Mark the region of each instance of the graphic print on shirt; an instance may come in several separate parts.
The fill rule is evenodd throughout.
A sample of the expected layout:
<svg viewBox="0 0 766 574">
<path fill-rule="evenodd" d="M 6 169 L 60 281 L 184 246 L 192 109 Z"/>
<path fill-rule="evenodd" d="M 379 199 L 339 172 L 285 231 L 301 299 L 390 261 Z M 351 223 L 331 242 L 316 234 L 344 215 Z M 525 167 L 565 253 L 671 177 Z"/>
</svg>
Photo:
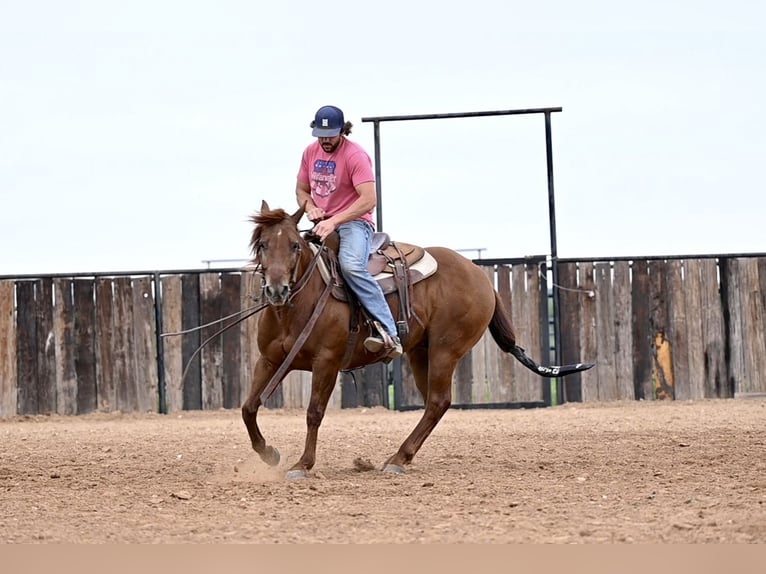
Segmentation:
<svg viewBox="0 0 766 574">
<path fill-rule="evenodd" d="M 311 182 L 312 192 L 319 197 L 326 197 L 333 193 L 337 188 L 336 173 L 336 161 L 317 159 L 314 163 L 313 170 L 311 177 Z"/>
</svg>

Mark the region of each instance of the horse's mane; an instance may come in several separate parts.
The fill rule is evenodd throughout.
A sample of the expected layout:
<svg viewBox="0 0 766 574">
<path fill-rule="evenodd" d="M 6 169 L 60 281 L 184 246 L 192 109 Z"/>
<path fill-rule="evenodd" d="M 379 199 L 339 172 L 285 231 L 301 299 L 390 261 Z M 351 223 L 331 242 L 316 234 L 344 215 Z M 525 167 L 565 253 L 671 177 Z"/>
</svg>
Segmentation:
<svg viewBox="0 0 766 574">
<path fill-rule="evenodd" d="M 249 221 L 255 224 L 256 226 L 252 234 L 250 244 L 251 251 L 254 255 L 262 233 L 263 228 L 270 227 L 286 220 L 291 220 L 291 215 L 281 208 L 270 210 L 264 210 L 251 216 Z"/>
</svg>

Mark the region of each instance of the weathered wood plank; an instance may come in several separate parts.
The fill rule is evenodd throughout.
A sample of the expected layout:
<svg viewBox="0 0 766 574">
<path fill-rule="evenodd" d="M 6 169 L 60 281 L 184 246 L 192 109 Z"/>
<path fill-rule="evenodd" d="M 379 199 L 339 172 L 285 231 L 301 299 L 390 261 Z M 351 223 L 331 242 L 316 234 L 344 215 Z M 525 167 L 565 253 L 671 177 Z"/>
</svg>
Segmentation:
<svg viewBox="0 0 766 574">
<path fill-rule="evenodd" d="M 153 281 L 151 276 L 133 278 L 131 284 L 133 295 L 133 332 L 135 363 L 135 376 L 137 409 L 142 412 L 159 412 L 159 402 L 157 362 L 156 322 L 154 304 Z"/>
<path fill-rule="evenodd" d="M 473 348 L 458 361 L 453 378 L 451 390 L 452 396 L 452 400 L 454 404 L 476 404 L 485 402 L 486 387 L 483 385 L 483 381 L 477 385 L 474 379 L 475 374 L 473 362 L 474 362 L 474 355 Z"/>
<path fill-rule="evenodd" d="M 744 375 L 733 389 L 739 393 L 752 393 L 761 391 L 766 385 L 766 346 L 764 314 L 760 289 L 758 261 L 753 258 L 740 258 L 738 262 L 740 273 L 740 284 L 738 290 L 740 294 L 743 342 L 742 346 L 743 354 Z"/>
<path fill-rule="evenodd" d="M 616 398 L 620 400 L 635 399 L 635 391 L 633 382 L 632 359 L 633 346 L 631 316 L 632 318 L 631 301 L 630 266 L 628 261 L 615 261 L 613 269 L 613 278 L 612 285 L 613 293 L 614 327 L 615 336 L 614 347 Z"/>
<path fill-rule="evenodd" d="M 378 362 L 357 371 L 357 380 L 359 384 L 358 389 L 361 401 L 359 406 L 385 406 L 387 399 L 384 395 L 388 393 L 387 384 L 387 369 L 384 363 Z M 303 383 L 303 394 L 310 393 L 310 379 Z M 285 407 L 289 404 L 287 396 L 285 396 Z M 305 402 L 300 405 L 305 407 Z"/>
<path fill-rule="evenodd" d="M 524 337 L 531 355 L 539 361 L 543 361 L 549 354 L 542 349 L 542 321 L 540 314 L 542 291 L 538 264 L 532 263 L 524 265 L 526 293 L 525 299 L 526 333 Z M 528 385 L 521 397 L 521 401 L 526 402 L 543 401 L 543 385 L 550 385 L 550 380 L 528 371 L 531 376 L 528 380 Z M 543 295 L 547 297 L 547 293 Z"/>
<path fill-rule="evenodd" d="M 581 312 L 580 337 L 583 357 L 598 364 L 598 347 L 596 327 L 596 300 L 593 263 L 585 262 L 580 265 L 580 288 L 587 292 L 594 292 L 594 296 L 581 299 Z M 600 370 L 596 367 L 581 373 L 581 393 L 583 402 L 597 401 L 599 397 L 598 391 Z"/>
<path fill-rule="evenodd" d="M 579 287 L 577 277 L 577 263 L 572 262 L 568 263 L 560 263 L 558 272 L 559 290 L 559 313 L 561 333 L 559 339 L 561 347 L 560 352 L 560 364 L 572 364 L 592 361 L 592 357 L 584 357 L 581 347 L 580 332 L 581 319 L 580 315 L 581 303 L 587 296 Z M 563 391 L 565 396 L 558 398 L 563 402 L 582 402 L 580 372 L 564 377 Z"/>
<path fill-rule="evenodd" d="M 38 389 L 38 413 L 43 414 L 56 413 L 56 378 L 55 355 L 55 345 L 53 329 L 53 283 L 51 278 L 45 278 L 37 281 L 36 298 L 37 315 L 38 361 L 37 381 Z"/>
<path fill-rule="evenodd" d="M 410 353 L 405 353 L 402 358 L 401 363 L 401 394 L 398 399 L 401 406 L 423 406 L 423 398 L 417 387 L 415 379 L 410 362 Z M 343 406 L 346 405 L 345 395 L 341 396 Z M 345 393 L 348 387 L 342 384 L 342 392 Z M 351 392 L 355 393 L 355 390 Z"/>
<path fill-rule="evenodd" d="M 615 354 L 615 323 L 611 271 L 611 264 L 607 262 L 598 262 L 594 266 L 597 356 L 598 382 L 598 399 L 602 401 L 613 401 L 619 398 L 616 383 Z"/>
<path fill-rule="evenodd" d="M 284 390 L 283 398 L 285 408 L 305 409 L 308 405 L 311 392 L 311 373 L 304 371 L 292 371 L 286 376 L 281 385 Z M 361 400 L 373 402 L 380 399 L 382 395 L 381 392 L 373 392 L 368 394 Z M 367 376 L 373 371 L 369 368 L 361 370 L 356 375 L 362 377 Z M 373 366 L 377 369 L 384 367 L 383 363 L 377 363 Z M 369 391 L 372 387 L 365 384 L 364 388 Z M 382 406 L 382 403 L 375 405 L 365 405 L 368 406 Z"/>
<path fill-rule="evenodd" d="M 402 382 L 401 388 L 403 393 L 399 398 L 400 406 L 423 406 L 424 403 L 423 398 L 417 387 L 414 374 L 411 367 L 409 354 L 405 354 L 402 358 L 401 364 Z M 343 407 L 346 404 L 345 395 L 342 395 L 341 398 Z M 459 398 L 452 398 L 456 402 L 464 400 L 464 396 Z M 346 393 L 346 387 L 343 387 L 343 393 Z M 470 401 L 470 394 L 468 398 Z"/>
<path fill-rule="evenodd" d="M 705 360 L 703 348 L 702 326 L 703 322 L 701 304 L 701 263 L 699 259 L 689 259 L 684 262 L 684 280 L 683 291 L 686 309 L 686 331 L 688 343 L 688 384 L 683 393 L 676 398 L 701 399 L 705 397 Z"/>
<path fill-rule="evenodd" d="M 516 331 L 517 344 L 525 350 L 534 359 L 539 360 L 535 353 L 534 347 L 536 340 L 532 339 L 529 326 L 530 320 L 528 314 L 529 306 L 526 279 L 527 275 L 524 264 L 512 265 L 511 274 L 512 306 L 509 311 Z M 527 400 L 536 384 L 539 384 L 538 376 L 527 369 L 521 368 L 516 370 L 514 384 L 514 395 L 516 401 L 523 401 Z"/>
<path fill-rule="evenodd" d="M 240 398 L 241 392 L 240 386 L 241 382 L 241 333 L 239 328 L 228 328 L 222 335 L 223 352 L 222 357 L 222 399 L 224 408 L 236 408 L 241 406 Z M 224 317 L 240 311 L 241 293 L 241 274 L 226 273 L 221 276 L 221 313 Z M 237 318 L 227 320 L 226 325 L 232 324 Z"/>
<path fill-rule="evenodd" d="M 707 397 L 731 398 L 732 394 L 729 389 L 728 378 L 728 371 L 725 359 L 723 305 L 718 280 L 718 268 L 715 260 L 705 258 L 702 262 L 701 275 L 701 305 L 703 313 L 703 341 L 705 358 L 705 393 Z"/>
<path fill-rule="evenodd" d="M 471 359 L 470 358 L 471 371 L 470 380 L 466 381 L 462 380 L 462 371 L 457 371 L 453 374 L 452 393 L 453 396 L 457 396 L 459 388 L 466 385 L 470 385 L 471 391 L 471 404 L 478 404 L 491 402 L 492 391 L 490 382 L 487 373 L 487 368 L 486 349 L 487 345 L 486 338 L 490 335 L 486 331 L 469 352 Z M 461 394 L 464 396 L 467 394 L 464 390 Z"/>
<path fill-rule="evenodd" d="M 741 291 L 743 286 L 740 281 L 740 271 L 739 260 L 735 258 L 726 258 L 721 261 L 720 270 L 721 276 L 722 296 L 729 312 L 728 331 L 728 347 L 729 365 L 727 386 L 731 386 L 738 389 L 749 376 L 745 363 L 744 352 L 745 343 L 743 326 L 746 319 Z"/>
<path fill-rule="evenodd" d="M 16 325 L 17 341 L 17 382 L 18 414 L 38 414 L 38 392 L 37 385 L 38 363 L 38 344 L 36 315 L 37 311 L 35 297 L 36 281 L 19 281 L 16 285 L 17 309 Z"/>
<path fill-rule="evenodd" d="M 64 415 L 72 415 L 77 414 L 77 392 L 78 384 L 75 361 L 75 316 L 72 280 L 67 278 L 56 278 L 53 282 L 55 300 L 53 322 L 55 348 L 57 413 Z"/>
<path fill-rule="evenodd" d="M 15 291 L 15 282 L 10 280 L 0 280 L 0 417 L 7 417 L 17 414 L 17 344 L 14 297 Z"/>
<path fill-rule="evenodd" d="M 138 401 L 135 371 L 135 357 L 133 333 L 133 314 L 132 303 L 133 295 L 130 277 L 118 277 L 113 280 L 114 294 L 114 330 L 113 345 L 116 404 L 118 410 L 122 412 L 132 412 L 138 410 Z"/>
<path fill-rule="evenodd" d="M 163 365 L 165 373 L 166 395 L 166 408 L 168 413 L 180 411 L 183 409 L 183 390 L 182 383 L 183 365 L 182 342 L 183 335 L 172 335 L 163 337 Z M 182 294 L 181 275 L 165 275 L 161 279 L 162 325 L 164 333 L 179 333 L 182 329 Z"/>
<path fill-rule="evenodd" d="M 503 402 L 508 400 L 509 385 L 500 377 L 500 358 L 501 352 L 487 328 L 480 341 L 485 365 L 483 370 L 488 392 L 489 402 Z M 494 266 L 483 266 L 482 269 L 490 284 L 496 288 L 496 271 Z"/>
<path fill-rule="evenodd" d="M 652 382 L 651 397 L 657 399 L 673 399 L 675 395 L 672 368 L 672 356 L 671 343 L 668 339 L 669 327 L 668 301 L 666 287 L 667 263 L 661 259 L 650 262 L 649 274 L 650 290 L 650 334 L 652 342 L 651 352 L 652 362 Z"/>
<path fill-rule="evenodd" d="M 92 279 L 74 279 L 74 317 L 75 345 L 74 349 L 75 359 L 75 369 L 77 381 L 77 413 L 82 414 L 92 412 L 98 409 L 98 399 L 95 334 L 96 330 L 96 315 L 94 293 L 94 283 Z"/>
<path fill-rule="evenodd" d="M 517 361 L 508 353 L 501 352 L 495 341 L 491 339 L 491 344 L 495 345 L 497 349 L 498 363 L 498 378 L 503 390 L 502 397 L 502 401 L 513 402 L 516 392 L 516 375 Z M 498 265 L 496 274 L 497 278 L 497 291 L 501 302 L 506 313 L 510 316 L 510 309 L 512 309 L 511 272 L 511 267 L 507 265 Z M 518 368 L 523 368 L 519 364 Z"/>
<path fill-rule="evenodd" d="M 634 395 L 637 400 L 647 400 L 653 398 L 652 369 L 652 350 L 653 342 L 651 334 L 650 311 L 650 293 L 649 266 L 647 260 L 635 260 L 632 265 L 632 289 L 631 294 L 633 345 L 633 359 Z"/>
<path fill-rule="evenodd" d="M 680 260 L 668 260 L 666 288 L 668 293 L 669 307 L 668 339 L 671 344 L 675 399 L 686 400 L 691 399 L 691 388 L 689 376 L 689 355 L 688 322 L 685 291 L 686 287 L 684 279 L 684 262 Z"/>
<path fill-rule="evenodd" d="M 97 278 L 95 286 L 96 290 L 96 326 L 95 339 L 97 362 L 96 374 L 97 388 L 97 401 L 98 409 L 103 412 L 111 412 L 117 410 L 117 379 L 118 375 L 115 352 L 115 313 L 113 287 L 113 282 L 111 278 Z"/>
<path fill-rule="evenodd" d="M 759 329 L 761 334 L 766 333 L 766 257 L 762 257 L 757 259 L 758 281 L 758 288 L 760 295 L 761 320 Z M 761 383 L 758 392 L 766 392 L 766 372 L 763 368 L 760 370 L 761 376 Z M 762 359 L 766 359 L 766 348 L 761 347 L 761 349 L 755 349 L 754 353 L 760 353 Z"/>
<path fill-rule="evenodd" d="M 240 390 L 240 403 L 244 404 L 250 392 L 255 363 L 258 355 L 257 344 L 257 325 L 259 314 L 247 319 L 240 324 L 241 349 Z M 243 272 L 241 280 L 240 305 L 243 310 L 256 304 L 253 297 L 257 297 L 256 287 L 260 284 L 255 274 L 251 272 Z M 281 388 L 278 388 L 274 394 L 279 393 L 281 398 Z"/>
<path fill-rule="evenodd" d="M 182 344 L 183 364 L 187 371 L 183 382 L 183 410 L 199 410 L 203 409 L 202 402 L 201 363 L 200 355 L 195 353 L 200 345 L 201 339 L 200 330 L 195 330 L 183 336 Z M 193 329 L 200 326 L 200 286 L 198 274 L 183 274 L 182 279 L 182 326 L 183 330 Z"/>
<path fill-rule="evenodd" d="M 202 390 L 202 406 L 204 410 L 221 408 L 223 404 L 222 377 L 223 349 L 221 335 L 213 336 L 220 328 L 220 324 L 217 323 L 203 329 L 201 333 L 202 339 L 206 343 L 201 352 Z M 201 273 L 200 278 L 200 319 L 203 324 L 208 324 L 221 318 L 221 311 L 222 305 L 219 273 Z"/>
<path fill-rule="evenodd" d="M 451 393 L 454 402 L 460 404 L 471 404 L 484 402 L 487 393 L 486 382 L 483 377 L 483 373 L 480 374 L 474 367 L 476 361 L 477 347 L 484 344 L 483 337 L 471 350 L 459 360 L 452 378 Z"/>
<path fill-rule="evenodd" d="M 327 404 L 327 409 L 340 409 L 342 402 L 342 396 L 341 377 L 340 372 L 336 378 L 336 382 Z M 390 404 L 393 408 L 393 399 Z"/>
</svg>

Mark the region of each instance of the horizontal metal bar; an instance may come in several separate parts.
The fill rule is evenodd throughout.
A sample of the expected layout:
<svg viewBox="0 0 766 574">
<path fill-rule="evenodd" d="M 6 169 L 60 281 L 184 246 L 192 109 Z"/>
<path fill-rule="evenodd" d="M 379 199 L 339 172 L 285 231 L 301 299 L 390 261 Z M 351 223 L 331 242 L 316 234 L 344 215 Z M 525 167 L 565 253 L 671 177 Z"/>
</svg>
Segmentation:
<svg viewBox="0 0 766 574">
<path fill-rule="evenodd" d="M 705 259 L 720 259 L 737 258 L 766 257 L 766 253 L 741 253 L 719 254 L 702 254 L 680 255 L 660 255 L 616 256 L 592 257 L 558 258 L 558 263 L 584 263 L 601 262 L 657 260 L 682 260 Z"/>
<path fill-rule="evenodd" d="M 361 122 L 376 122 L 399 121 L 438 119 L 460 118 L 477 117 L 486 117 L 508 115 L 517 115 L 542 114 L 562 111 L 563 107 L 550 107 L 548 108 L 537 108 L 487 111 L 454 113 L 412 115 L 383 116 L 371 117 L 363 117 Z"/>
<path fill-rule="evenodd" d="M 544 262 L 547 260 L 547 256 L 543 255 L 538 255 L 536 256 L 530 256 L 513 258 L 473 259 L 472 260 L 475 264 L 487 266 L 493 265 L 534 264 Z"/>
<path fill-rule="evenodd" d="M 126 277 L 124 276 L 139 277 L 161 275 L 198 274 L 214 272 L 223 273 L 241 272 L 244 270 L 240 267 L 235 268 L 176 269 L 153 271 L 110 271 L 88 272 L 66 273 L 52 273 L 9 275 L 0 275 L 0 280 L 31 280 L 53 278 L 81 278 L 104 277 Z"/>
<path fill-rule="evenodd" d="M 244 272 L 244 268 L 238 267 L 232 268 L 209 268 L 127 271 L 108 271 L 65 273 L 11 274 L 0 275 L 0 280 L 32 280 L 50 278 L 79 278 L 132 276 L 139 277 L 158 275 L 198 274 L 215 272 L 220 273 L 229 273 Z M 559 263 L 581 263 L 647 260 L 678 260 L 701 259 L 722 259 L 737 258 L 766 257 L 766 252 L 744 253 L 665 255 L 610 256 L 596 257 L 557 258 Z M 529 256 L 512 258 L 472 259 L 474 263 L 485 266 L 544 262 L 548 257 L 544 255 Z"/>
</svg>

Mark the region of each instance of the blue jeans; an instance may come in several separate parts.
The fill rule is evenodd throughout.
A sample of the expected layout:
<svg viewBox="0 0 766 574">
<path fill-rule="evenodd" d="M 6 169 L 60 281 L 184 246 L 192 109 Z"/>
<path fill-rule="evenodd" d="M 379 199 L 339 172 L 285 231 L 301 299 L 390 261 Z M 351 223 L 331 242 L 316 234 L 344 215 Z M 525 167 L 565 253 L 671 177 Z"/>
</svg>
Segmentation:
<svg viewBox="0 0 766 574">
<path fill-rule="evenodd" d="M 368 222 L 357 220 L 339 225 L 337 231 L 340 237 L 339 258 L 340 269 L 346 283 L 372 318 L 380 322 L 389 335 L 393 337 L 398 336 L 394 320 L 381 288 L 366 269 L 371 247 L 373 228 Z"/>
</svg>

